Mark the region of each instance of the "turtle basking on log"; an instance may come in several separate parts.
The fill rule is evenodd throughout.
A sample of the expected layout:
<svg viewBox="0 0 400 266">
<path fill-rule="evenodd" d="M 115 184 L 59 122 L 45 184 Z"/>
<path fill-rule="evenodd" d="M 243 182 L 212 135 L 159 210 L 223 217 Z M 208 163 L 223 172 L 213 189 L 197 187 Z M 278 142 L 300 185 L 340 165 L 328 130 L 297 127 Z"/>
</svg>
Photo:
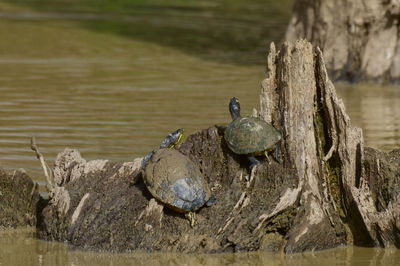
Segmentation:
<svg viewBox="0 0 400 266">
<path fill-rule="evenodd" d="M 142 162 L 142 176 L 145 184 L 152 196 L 163 203 L 168 207 L 180 213 L 184 213 L 189 220 L 192 227 L 195 225 L 195 211 L 205 204 L 210 205 L 214 203 L 215 198 L 211 195 L 211 191 L 199 168 L 186 156 L 172 148 L 178 144 L 183 137 L 184 129 L 178 129 L 167 136 L 161 143 L 159 149 L 151 152 L 145 156 Z"/>
<path fill-rule="evenodd" d="M 268 152 L 273 151 L 273 156 L 276 161 L 280 162 L 280 151 L 277 143 L 281 140 L 282 136 L 281 133 L 270 124 L 258 117 L 241 117 L 240 112 L 240 106 L 238 98 L 234 97 L 230 99 L 229 110 L 233 121 L 227 127 L 222 127 L 224 130 L 224 138 L 228 146 L 234 153 L 239 154 L 247 155 L 252 167 L 260 163 L 260 161 L 254 156 L 261 156 L 265 155 L 268 160 Z"/>
</svg>

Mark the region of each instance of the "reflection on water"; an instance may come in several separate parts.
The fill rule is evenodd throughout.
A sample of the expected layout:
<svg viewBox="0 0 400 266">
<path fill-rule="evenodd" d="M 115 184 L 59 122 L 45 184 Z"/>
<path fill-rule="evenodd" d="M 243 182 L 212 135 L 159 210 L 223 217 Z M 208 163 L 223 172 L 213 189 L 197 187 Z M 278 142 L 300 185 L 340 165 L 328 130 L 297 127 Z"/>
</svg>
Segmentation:
<svg viewBox="0 0 400 266">
<path fill-rule="evenodd" d="M 353 124 L 363 129 L 363 134 L 365 139 L 366 145 L 388 151 L 396 148 L 400 148 L 400 88 L 393 86 L 386 86 L 386 87 L 368 84 L 350 86 L 341 84 L 337 86 L 338 94 L 342 97 L 348 113 Z"/>
<path fill-rule="evenodd" d="M 30 136 L 35 135 L 39 146 L 48 160 L 53 161 L 57 153 L 66 147 L 78 148 L 86 159 L 107 158 L 112 160 L 127 161 L 145 154 L 157 145 L 164 136 L 176 128 L 184 127 L 189 134 L 214 124 L 226 124 L 230 119 L 227 107 L 230 96 L 237 96 L 241 101 L 244 114 L 249 114 L 252 108 L 258 106 L 259 85 L 264 75 L 265 45 L 248 36 L 270 35 L 260 42 L 276 39 L 282 32 L 285 17 L 272 19 L 253 31 L 249 31 L 257 16 L 232 20 L 232 16 L 240 7 L 230 10 L 231 17 L 220 19 L 215 14 L 217 9 L 197 8 L 177 16 L 173 8 L 163 8 L 161 14 L 154 15 L 154 8 L 140 8 L 140 14 L 106 15 L 74 15 L 77 10 L 67 10 L 70 14 L 60 17 L 46 5 L 36 6 L 29 10 L 9 6 L 0 0 L 0 165 L 8 170 L 22 167 L 39 182 L 45 180 L 37 161 L 29 147 Z M 172 264 L 208 264 L 265 265 L 290 264 L 299 265 L 344 264 L 390 264 L 399 260 L 399 252 L 391 250 L 347 248 L 284 257 L 265 253 L 210 255 L 142 254 L 104 254 L 69 251 L 65 245 L 39 241 L 33 238 L 33 232 L 21 231 L 0 232 L 0 265 L 91 265 Z M 353 123 L 363 128 L 366 145 L 387 149 L 399 148 L 400 140 L 399 104 L 400 90 L 390 87 L 338 85 L 339 93 L 343 98 Z M 256 14 L 261 15 L 256 6 L 248 5 Z M 51 2 L 22 0 L 17 3 L 38 2 Z M 206 16 L 213 17 L 208 23 L 203 22 Z M 272 4 L 272 10 L 280 6 Z M 48 13 L 36 13 L 43 10 Z"/>
<path fill-rule="evenodd" d="M 78 148 L 87 159 L 106 158 L 113 160 L 127 161 L 144 154 L 156 146 L 165 135 L 176 128 L 183 127 L 191 133 L 214 124 L 224 124 L 230 120 L 227 104 L 231 96 L 237 96 L 241 101 L 245 113 L 250 113 L 251 109 L 258 106 L 259 84 L 264 75 L 262 66 L 233 65 L 203 60 L 170 48 L 89 31 L 75 27 L 72 22 L 56 21 L 37 21 L 33 23 L 26 21 L 3 20 L 0 24 L 0 32 L 3 39 L 9 42 L 0 42 L 0 164 L 7 169 L 24 168 L 37 180 L 44 180 L 40 167 L 29 147 L 29 140 L 32 135 L 37 136 L 38 143 L 48 160 L 54 160 L 56 154 L 66 147 Z M 400 91 L 396 87 L 352 86 L 337 85 L 339 93 L 343 98 L 353 123 L 363 128 L 367 145 L 387 150 L 399 147 L 400 137 L 400 104 Z"/>
<path fill-rule="evenodd" d="M 114 1 L 80 0 L 59 1 L 47 0 L 2 0 L 2 2 L 16 4 L 20 7 L 28 7 L 36 12 L 24 10 L 24 12 L 1 12 L 1 1 L 0 5 L 0 17 L 25 20 L 62 19 L 70 19 L 80 26 L 93 31 L 121 36 L 134 40 L 138 40 L 178 49 L 187 53 L 210 61 L 240 64 L 262 64 L 264 60 L 264 46 L 271 41 L 281 41 L 290 17 L 292 0 L 228 0 L 216 0 L 212 1 L 200 0 L 172 0 L 168 1 L 158 0 L 145 1 L 141 0 L 122 0 Z"/>
<path fill-rule="evenodd" d="M 0 265 L 99 265 L 202 265 L 236 265 L 240 266 L 249 265 L 341 265 L 396 265 L 400 260 L 400 250 L 396 249 L 380 249 L 349 247 L 342 247 L 325 251 L 313 252 L 283 256 L 282 254 L 275 254 L 264 252 L 243 253 L 229 254 L 186 254 L 164 253 L 125 253 L 121 254 L 103 253 L 84 252 L 71 250 L 67 245 L 60 243 L 39 241 L 33 237 L 33 232 L 27 229 L 19 229 L 21 230 L 0 231 Z"/>
<path fill-rule="evenodd" d="M 12 21 L 4 20 L 0 25 L 1 36 L 10 42 L 0 42 L 0 107 L 0 162 L 7 169 L 23 167 L 36 178 L 43 180 L 39 166 L 29 148 L 30 135 L 36 135 L 43 152 L 49 160 L 53 160 L 56 154 L 66 146 L 77 148 L 88 158 L 108 158 L 114 160 L 131 160 L 146 153 L 158 144 L 163 137 L 172 130 L 183 127 L 190 133 L 217 123 L 226 123 L 230 120 L 227 105 L 230 96 L 235 95 L 242 100 L 245 112 L 249 113 L 252 107 L 257 103 L 258 89 L 248 90 L 248 88 L 258 88 L 263 74 L 261 68 L 256 67 L 228 65 L 207 61 L 186 55 L 179 51 L 147 43 L 90 32 L 75 27 L 69 22 L 42 22 L 32 23 L 24 21 Z M 18 40 L 23 35 L 23 42 Z"/>
</svg>

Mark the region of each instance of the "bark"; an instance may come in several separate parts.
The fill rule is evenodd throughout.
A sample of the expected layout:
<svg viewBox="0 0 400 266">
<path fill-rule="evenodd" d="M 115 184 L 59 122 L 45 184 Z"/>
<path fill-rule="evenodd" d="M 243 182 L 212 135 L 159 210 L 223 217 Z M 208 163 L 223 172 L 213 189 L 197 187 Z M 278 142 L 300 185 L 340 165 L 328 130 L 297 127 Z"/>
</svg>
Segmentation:
<svg viewBox="0 0 400 266">
<path fill-rule="evenodd" d="M 384 82 L 400 82 L 400 29 L 399 25 L 400 13 L 400 2 L 396 0 L 345 0 L 333 1 L 311 0 L 297 0 L 294 5 L 292 18 L 286 32 L 286 40 L 294 41 L 300 38 L 305 38 L 323 50 L 327 68 L 331 77 L 336 80 L 344 80 L 351 81 L 368 80 Z"/>
<path fill-rule="evenodd" d="M 217 200 L 216 205 L 201 208 L 197 213 L 198 223 L 193 229 L 184 216 L 169 209 L 152 198 L 140 178 L 141 157 L 132 162 L 118 163 L 103 160 L 87 161 L 82 158 L 78 151 L 67 149 L 57 157 L 54 170 L 55 185 L 52 191 L 52 197 L 42 213 L 39 225 L 39 235 L 42 239 L 64 241 L 83 249 L 115 251 L 145 250 L 150 251 L 213 252 L 271 250 L 289 253 L 330 248 L 351 243 L 366 246 L 399 246 L 400 196 L 400 150 L 388 154 L 371 149 L 364 149 L 361 129 L 352 127 L 341 100 L 337 98 L 334 87 L 328 77 L 322 53 L 306 41 L 298 41 L 294 45 L 284 44 L 278 53 L 272 43 L 267 65 L 267 77 L 262 83 L 260 115 L 283 133 L 283 139 L 280 144 L 283 162 L 265 162 L 250 171 L 247 159 L 230 151 L 217 127 L 210 127 L 188 137 L 178 149 L 199 166 Z"/>
<path fill-rule="evenodd" d="M 39 236 L 44 239 L 70 242 L 73 245 L 84 249 L 110 251 L 130 251 L 134 250 L 196 252 L 249 251 L 269 248 L 278 249 L 283 247 L 283 236 L 288 229 L 295 212 L 295 208 L 288 208 L 285 214 L 277 214 L 269 219 L 267 227 L 258 228 L 262 224 L 259 217 L 274 210 L 281 196 L 297 186 L 297 181 L 292 170 L 284 168 L 277 163 L 265 163 L 257 169 L 251 182 L 245 181 L 249 174 L 247 160 L 228 151 L 221 135 L 215 127 L 211 127 L 189 137 L 180 147 L 180 151 L 188 156 L 200 167 L 217 199 L 217 203 L 210 207 L 204 207 L 197 212 L 197 224 L 193 229 L 183 215 L 168 209 L 152 198 L 140 178 L 140 159 L 125 163 L 116 163 L 105 160 L 85 161 L 76 150 L 67 149 L 58 156 L 55 166 L 55 174 L 58 184 L 48 205 L 43 211 L 42 221 L 39 226 Z M 270 231 L 274 238 L 272 242 L 264 243 L 265 231 Z"/>
<path fill-rule="evenodd" d="M 337 96 L 333 85 L 328 77 L 322 53 L 318 48 L 314 49 L 311 44 L 305 41 L 299 41 L 294 45 L 284 44 L 280 53 L 276 53 L 273 44 L 268 59 L 268 77 L 263 82 L 263 90 L 261 96 L 262 115 L 266 121 L 271 121 L 276 127 L 281 129 L 285 137 L 282 144 L 285 166 L 294 166 L 298 174 L 299 182 L 299 209 L 305 209 L 299 213 L 288 235 L 287 252 L 300 251 L 307 249 L 319 248 L 312 239 L 328 234 L 337 236 L 337 241 L 331 245 L 350 243 L 371 246 L 399 246 L 399 213 L 398 208 L 400 191 L 393 185 L 398 183 L 399 164 L 398 157 L 394 158 L 390 168 L 385 172 L 380 169 L 375 171 L 379 175 L 374 175 L 372 170 L 366 171 L 365 164 L 372 160 L 382 161 L 387 155 L 382 152 L 372 154 L 369 149 L 368 160 L 365 159 L 362 131 L 358 128 L 352 127 L 342 101 Z M 391 182 L 385 200 L 386 204 L 380 210 L 376 208 L 377 201 L 381 201 L 379 191 L 383 186 L 371 189 L 373 182 Z"/>
<path fill-rule="evenodd" d="M 24 226 L 36 226 L 37 216 L 37 210 L 40 198 L 38 191 L 37 185 L 35 185 L 29 176 L 25 173 L 23 169 L 17 170 L 11 175 L 8 174 L 0 168 L 0 228 L 14 228 Z"/>
<path fill-rule="evenodd" d="M 393 246 L 400 248 L 400 149 L 394 150 L 388 153 L 370 148 L 365 148 L 365 159 L 363 163 L 365 170 L 365 180 L 362 181 L 367 183 L 370 190 L 370 205 L 364 204 L 363 211 L 368 214 L 366 223 L 373 245 L 382 247 Z"/>
</svg>

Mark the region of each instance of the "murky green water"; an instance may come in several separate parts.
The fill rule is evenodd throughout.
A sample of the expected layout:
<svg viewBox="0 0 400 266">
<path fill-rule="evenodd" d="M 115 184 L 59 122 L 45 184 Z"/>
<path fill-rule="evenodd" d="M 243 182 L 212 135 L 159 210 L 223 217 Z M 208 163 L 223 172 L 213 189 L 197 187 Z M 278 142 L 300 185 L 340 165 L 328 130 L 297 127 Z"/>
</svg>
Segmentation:
<svg viewBox="0 0 400 266">
<path fill-rule="evenodd" d="M 24 5 L 32 1 L 15 1 L 18 5 L 11 5 L 12 1 L 0 1 L 0 166 L 8 170 L 23 167 L 37 182 L 44 180 L 39 164 L 29 146 L 30 137 L 35 134 L 39 147 L 50 162 L 65 147 L 78 148 L 86 159 L 104 158 L 121 161 L 128 161 L 143 155 L 156 146 L 165 135 L 176 128 L 184 127 L 189 134 L 214 124 L 224 124 L 230 120 L 227 107 L 230 96 L 240 98 L 245 114 L 258 105 L 259 85 L 264 76 L 264 65 L 267 42 L 280 40 L 290 13 L 290 1 L 284 1 L 279 5 L 270 0 L 263 6 L 259 1 L 246 5 L 229 5 L 224 12 L 225 1 L 209 2 L 179 1 L 180 7 L 164 4 L 146 6 L 142 0 L 140 8 L 129 7 L 123 12 L 103 13 L 104 6 L 93 7 L 91 0 L 82 1 L 88 5 L 77 9 L 75 5 L 52 6 L 49 1 L 42 1 L 42 5 Z M 399 252 L 391 250 L 348 248 L 286 257 L 268 254 L 181 255 L 171 254 L 104 254 L 69 251 L 65 245 L 38 241 L 27 231 L 7 231 L 0 233 L 0 265 L 70 265 L 181 264 L 258 264 L 269 265 L 288 264 L 301 265 L 342 264 L 375 265 L 382 262 L 389 265 L 399 260 Z M 395 87 L 379 87 L 375 85 L 337 85 L 338 90 L 344 101 L 354 124 L 362 127 L 367 145 L 387 150 L 400 147 L 400 89 Z M 245 6 L 246 10 L 239 12 Z"/>
</svg>

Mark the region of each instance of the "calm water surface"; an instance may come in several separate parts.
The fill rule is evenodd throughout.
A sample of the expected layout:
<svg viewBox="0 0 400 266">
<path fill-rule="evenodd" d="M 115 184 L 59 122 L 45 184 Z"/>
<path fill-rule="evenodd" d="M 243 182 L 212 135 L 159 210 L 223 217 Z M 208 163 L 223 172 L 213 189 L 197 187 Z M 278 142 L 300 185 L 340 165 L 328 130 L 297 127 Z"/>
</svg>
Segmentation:
<svg viewBox="0 0 400 266">
<path fill-rule="evenodd" d="M 243 59 L 247 54 L 239 49 L 217 49 L 208 45 L 212 40 L 195 39 L 191 50 L 191 38 L 187 39 L 185 48 L 180 49 L 170 31 L 155 30 L 160 22 L 156 16 L 124 17 L 122 22 L 114 17 L 99 18 L 93 15 L 45 13 L 12 6 L 0 2 L 0 165 L 7 170 L 23 167 L 38 182 L 43 184 L 44 178 L 38 162 L 29 147 L 30 136 L 36 135 L 39 146 L 49 162 L 53 161 L 56 155 L 66 147 L 78 148 L 86 159 L 105 158 L 117 161 L 128 161 L 143 155 L 156 146 L 165 135 L 176 128 L 184 127 L 189 134 L 216 124 L 226 124 L 230 119 L 227 106 L 230 97 L 235 96 L 241 100 L 244 114 L 250 113 L 253 107 L 258 107 L 260 83 L 264 76 L 264 67 L 258 50 L 256 60 L 253 53 L 247 53 L 249 60 Z M 316 265 L 327 264 L 362 265 L 393 264 L 400 259 L 399 251 L 377 249 L 345 248 L 285 257 L 278 255 L 256 253 L 244 254 L 202 255 L 153 254 L 105 254 L 70 251 L 65 245 L 39 241 L 34 238 L 32 232 L 25 230 L 0 232 L 0 265 L 91 265 L 166 264 L 182 264 L 287 265 Z M 400 89 L 395 87 L 380 87 L 376 85 L 337 85 L 338 93 L 343 99 L 353 123 L 363 128 L 366 145 L 386 150 L 400 147 Z M 230 21 L 212 19 L 206 26 L 200 21 L 192 20 L 186 25 L 187 17 L 184 24 L 191 29 L 206 27 L 229 30 Z M 281 18 L 280 23 L 268 24 L 267 30 L 274 36 L 280 36 L 286 18 Z M 240 31 L 246 30 L 246 22 L 234 21 L 233 26 Z M 183 18 L 174 16 L 169 22 L 171 28 Z M 150 24 L 150 28 L 141 31 L 130 29 Z M 203 46 L 211 52 L 201 54 L 196 51 Z M 261 58 L 266 52 L 266 46 L 256 46 L 262 51 Z M 241 45 L 241 40 L 232 40 Z M 160 33 L 160 41 L 155 38 Z"/>
<path fill-rule="evenodd" d="M 185 254 L 163 253 L 126 253 L 122 254 L 100 253 L 74 251 L 68 248 L 66 244 L 40 241 L 35 239 L 32 231 L 23 229 L 0 232 L 0 265 L 106 265 L 224 265 L 236 265 L 240 266 L 249 265 L 314 265 L 318 266 L 323 265 L 355 265 L 364 266 L 369 265 L 373 266 L 378 265 L 397 265 L 400 260 L 400 250 L 396 249 L 378 249 L 354 247 L 344 247 L 318 252 L 310 252 L 299 254 L 287 255 L 257 252 L 251 253 L 221 254 Z"/>
<path fill-rule="evenodd" d="M 178 50 L 147 42 L 132 40 L 107 34 L 94 32 L 75 27 L 72 22 L 56 21 L 46 21 L 2 20 L 0 26 L 1 37 L 9 42 L 0 42 L 0 146 L 0 163 L 7 169 L 14 169 L 22 166 L 35 178 L 39 180 L 43 179 L 38 164 L 29 148 L 30 136 L 35 135 L 43 152 L 49 160 L 53 160 L 57 153 L 66 147 L 78 148 L 87 159 L 106 158 L 113 160 L 131 160 L 146 153 L 158 144 L 165 135 L 176 128 L 184 127 L 189 134 L 217 123 L 227 123 L 229 119 L 227 104 L 231 96 L 235 95 L 241 100 L 245 113 L 249 113 L 258 101 L 259 83 L 263 76 L 263 67 L 257 66 L 226 64 L 205 60 L 185 54 Z"/>
</svg>

